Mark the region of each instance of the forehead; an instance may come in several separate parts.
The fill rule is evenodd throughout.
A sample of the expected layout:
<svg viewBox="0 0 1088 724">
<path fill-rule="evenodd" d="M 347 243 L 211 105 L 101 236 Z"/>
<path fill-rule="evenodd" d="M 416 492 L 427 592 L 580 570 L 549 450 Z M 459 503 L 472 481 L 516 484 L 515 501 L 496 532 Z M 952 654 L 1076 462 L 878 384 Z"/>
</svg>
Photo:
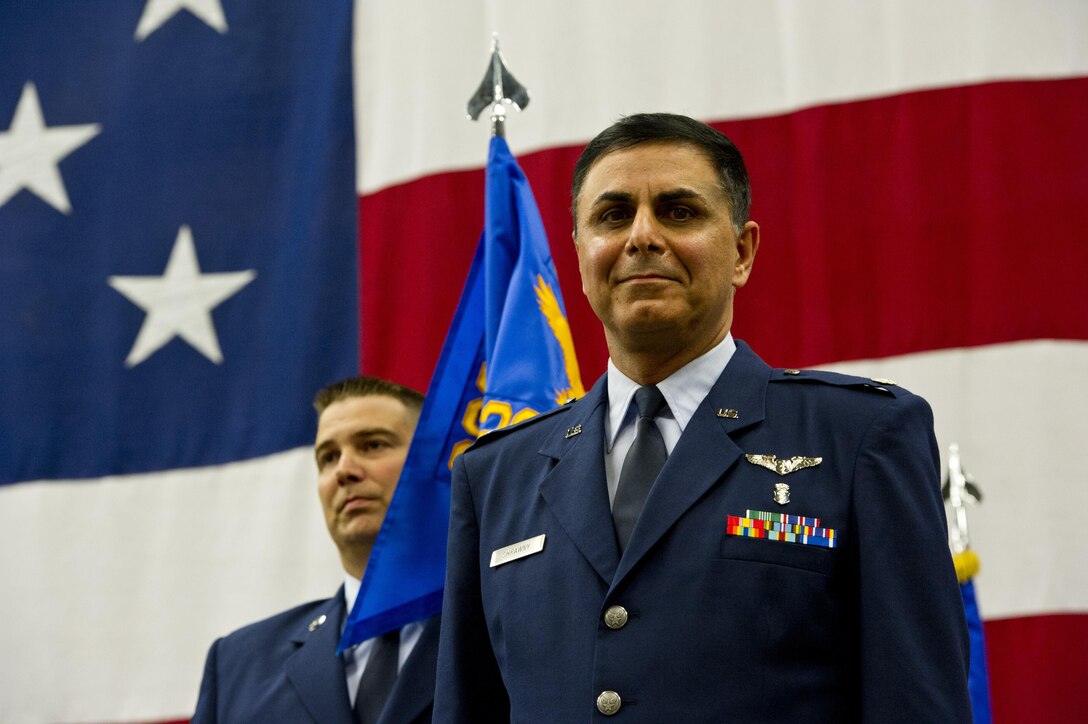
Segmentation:
<svg viewBox="0 0 1088 724">
<path fill-rule="evenodd" d="M 705 192 L 711 189 L 720 189 L 719 174 L 706 152 L 689 142 L 650 142 L 610 152 L 597 159 L 587 173 L 578 199 L 580 203 L 591 203 L 603 193 L 636 193 L 644 190 L 655 191 L 683 187 L 688 187 Z"/>
<path fill-rule="evenodd" d="M 414 416 L 407 406 L 398 399 L 387 395 L 368 395 L 348 397 L 331 403 L 319 416 L 317 428 L 317 438 L 318 442 L 339 434 L 349 434 L 358 429 L 384 429 L 396 432 L 410 432 L 414 425 Z"/>
</svg>

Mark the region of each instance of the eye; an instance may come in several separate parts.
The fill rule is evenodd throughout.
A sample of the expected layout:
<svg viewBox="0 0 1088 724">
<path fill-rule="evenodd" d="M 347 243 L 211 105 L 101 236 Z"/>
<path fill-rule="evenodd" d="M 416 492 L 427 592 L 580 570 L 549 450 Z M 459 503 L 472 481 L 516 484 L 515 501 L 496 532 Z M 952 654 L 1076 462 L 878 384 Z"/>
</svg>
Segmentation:
<svg viewBox="0 0 1088 724">
<path fill-rule="evenodd" d="M 684 206 L 673 206 L 668 211 L 668 216 L 671 220 L 678 221 L 684 221 L 692 218 L 695 216 L 695 212 L 691 208 Z"/>
<path fill-rule="evenodd" d="M 335 463 L 338 458 L 339 453 L 335 450 L 328 449 L 321 452 L 317 457 L 318 468 L 321 469 L 330 464 Z"/>
<path fill-rule="evenodd" d="M 365 452 L 375 452 L 387 449 L 392 446 L 388 441 L 381 439 L 371 439 L 361 443 L 361 449 Z"/>
<path fill-rule="evenodd" d="M 605 210 L 600 216 L 600 220 L 605 223 L 615 224 L 621 222 L 626 219 L 628 215 L 626 209 L 618 206 L 614 206 Z"/>
</svg>

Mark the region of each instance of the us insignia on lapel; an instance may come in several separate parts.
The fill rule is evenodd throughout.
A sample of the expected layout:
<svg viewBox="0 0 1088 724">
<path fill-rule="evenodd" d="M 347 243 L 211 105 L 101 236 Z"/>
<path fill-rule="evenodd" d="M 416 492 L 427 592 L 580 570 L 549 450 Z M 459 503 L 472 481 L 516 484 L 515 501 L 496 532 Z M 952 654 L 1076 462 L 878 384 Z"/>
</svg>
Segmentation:
<svg viewBox="0 0 1088 724">
<path fill-rule="evenodd" d="M 765 468 L 772 471 L 781 476 L 803 469 L 818 466 L 822 461 L 822 457 L 814 457 L 794 456 L 788 459 L 779 460 L 776 455 L 756 454 L 746 454 L 745 458 L 751 463 Z"/>
</svg>

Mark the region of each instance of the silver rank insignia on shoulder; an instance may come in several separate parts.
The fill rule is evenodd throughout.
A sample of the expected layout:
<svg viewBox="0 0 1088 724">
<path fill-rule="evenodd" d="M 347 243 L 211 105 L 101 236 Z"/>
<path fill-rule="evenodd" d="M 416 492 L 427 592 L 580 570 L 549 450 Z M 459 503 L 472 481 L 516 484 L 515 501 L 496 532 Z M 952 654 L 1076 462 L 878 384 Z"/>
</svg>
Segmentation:
<svg viewBox="0 0 1088 724">
<path fill-rule="evenodd" d="M 565 438 L 568 439 L 574 436 L 578 435 L 582 433 L 582 428 L 581 424 L 579 424 L 567 429 L 565 433 Z"/>
<path fill-rule="evenodd" d="M 751 463 L 765 468 L 772 471 L 781 476 L 803 469 L 818 466 L 822 461 L 822 457 L 814 457 L 794 456 L 788 459 L 780 460 L 775 455 L 757 454 L 746 454 L 745 458 Z"/>
<path fill-rule="evenodd" d="M 327 618 L 325 614 L 323 614 L 311 621 L 308 626 L 308 629 L 311 633 L 324 624 Z"/>
<path fill-rule="evenodd" d="M 780 505 L 787 505 L 790 501 L 790 489 L 788 484 L 784 483 L 776 483 L 774 486 L 773 498 L 774 502 Z"/>
<path fill-rule="evenodd" d="M 871 378 L 872 382 L 883 385 L 897 386 L 897 383 L 893 380 L 886 378 Z"/>
</svg>

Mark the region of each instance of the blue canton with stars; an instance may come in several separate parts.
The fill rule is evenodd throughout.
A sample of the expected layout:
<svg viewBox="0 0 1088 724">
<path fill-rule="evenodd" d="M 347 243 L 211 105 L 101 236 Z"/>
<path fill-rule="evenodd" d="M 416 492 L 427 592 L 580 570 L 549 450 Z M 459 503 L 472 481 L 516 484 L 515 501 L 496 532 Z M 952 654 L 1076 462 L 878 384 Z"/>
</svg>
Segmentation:
<svg viewBox="0 0 1088 724">
<path fill-rule="evenodd" d="M 267 4 L 258 0 L 133 0 L 104 3 L 57 0 L 14 1 L 0 4 L 0 340 L 0 484 L 38 480 L 77 479 L 219 464 L 270 454 L 312 442 L 315 418 L 309 403 L 318 387 L 358 369 L 358 302 L 354 144 L 351 75 L 351 1 Z"/>
</svg>

